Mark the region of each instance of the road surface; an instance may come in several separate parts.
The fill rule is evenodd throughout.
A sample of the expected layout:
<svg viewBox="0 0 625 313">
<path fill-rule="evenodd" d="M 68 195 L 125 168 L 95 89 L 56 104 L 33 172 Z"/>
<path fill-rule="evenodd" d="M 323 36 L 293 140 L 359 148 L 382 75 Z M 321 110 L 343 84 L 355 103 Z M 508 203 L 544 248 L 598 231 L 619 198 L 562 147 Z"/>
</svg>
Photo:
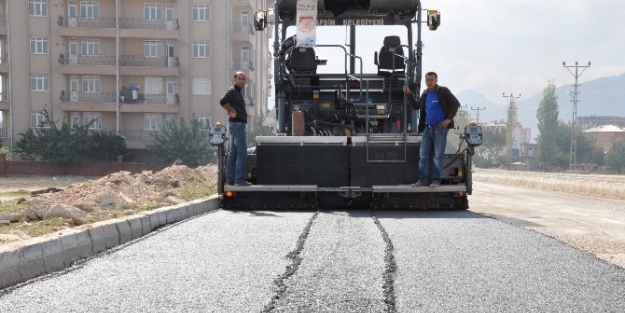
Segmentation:
<svg viewBox="0 0 625 313">
<path fill-rule="evenodd" d="M 600 208 L 620 204 L 604 199 L 572 199 L 568 196 L 477 183 L 470 211 L 382 211 L 356 210 L 345 212 L 321 211 L 298 212 L 272 211 L 241 212 L 233 211 L 216 211 L 159 230 L 149 235 L 80 263 L 65 271 L 37 279 L 0 293 L 0 312 L 378 312 L 618 312 L 625 306 L 625 270 L 582 250 L 528 228 L 549 225 L 547 216 L 540 220 L 496 214 L 514 208 L 531 212 L 530 218 L 548 210 L 564 213 L 592 210 L 582 220 L 600 213 Z M 557 204 L 567 200 L 569 205 Z"/>
</svg>

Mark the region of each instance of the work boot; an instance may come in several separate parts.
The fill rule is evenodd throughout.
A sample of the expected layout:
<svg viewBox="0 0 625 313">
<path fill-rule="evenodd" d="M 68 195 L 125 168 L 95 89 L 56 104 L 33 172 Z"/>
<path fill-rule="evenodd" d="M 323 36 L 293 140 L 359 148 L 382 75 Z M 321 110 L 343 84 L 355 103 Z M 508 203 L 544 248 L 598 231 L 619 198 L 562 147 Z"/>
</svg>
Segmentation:
<svg viewBox="0 0 625 313">
<path fill-rule="evenodd" d="M 423 187 L 427 185 L 420 180 L 415 183 L 410 185 L 412 187 Z"/>
<path fill-rule="evenodd" d="M 239 182 L 235 182 L 235 186 L 240 187 L 245 187 L 252 186 L 252 184 L 246 181 L 243 181 Z"/>
</svg>

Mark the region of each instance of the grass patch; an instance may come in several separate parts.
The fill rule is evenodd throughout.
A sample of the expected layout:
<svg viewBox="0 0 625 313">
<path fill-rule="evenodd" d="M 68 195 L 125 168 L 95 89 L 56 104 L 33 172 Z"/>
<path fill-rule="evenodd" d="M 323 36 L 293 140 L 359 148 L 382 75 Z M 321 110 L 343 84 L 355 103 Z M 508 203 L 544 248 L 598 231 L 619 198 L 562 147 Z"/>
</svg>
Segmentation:
<svg viewBox="0 0 625 313">
<path fill-rule="evenodd" d="M 52 218 L 44 220 L 33 222 L 28 222 L 12 223 L 8 225 L 0 226 L 0 233 L 22 233 L 32 237 L 40 236 L 73 227 L 73 223 L 71 219 L 57 218 Z"/>
<path fill-rule="evenodd" d="M 24 190 L 15 190 L 17 191 L 0 192 L 0 197 L 29 197 L 31 196 L 31 192 Z"/>
<path fill-rule="evenodd" d="M 27 203 L 18 204 L 16 200 L 12 200 L 8 201 L 4 201 L 0 203 L 0 214 L 3 213 L 17 213 L 21 211 L 29 206 L 29 204 Z M 28 196 L 24 198 L 28 198 L 31 196 Z"/>
<path fill-rule="evenodd" d="M 27 222 L 23 218 L 18 222 L 0 226 L 0 233 L 19 233 L 34 237 L 52 233 L 75 227 L 74 223 L 71 219 L 55 218 L 38 221 Z M 154 201 L 147 201 L 147 202 L 131 204 L 120 208 L 100 209 L 88 213 L 86 221 L 89 224 L 119 218 L 138 213 L 148 211 L 165 206 L 170 204 L 164 202 Z M 188 201 L 208 197 L 216 193 L 216 186 L 205 183 L 199 184 L 190 184 L 172 190 L 172 193 Z M 11 200 L 0 203 L 0 214 L 5 213 L 18 213 L 29 207 L 28 203 L 17 204 L 17 200 Z M 29 191 L 19 190 L 18 191 L 6 192 L 0 193 L 0 196 L 21 197 L 28 199 L 32 198 Z"/>
<path fill-rule="evenodd" d="M 211 195 L 216 193 L 216 186 L 206 183 L 196 184 L 191 184 L 180 187 L 173 190 L 174 194 L 188 201 L 194 200 L 211 196 Z"/>
</svg>

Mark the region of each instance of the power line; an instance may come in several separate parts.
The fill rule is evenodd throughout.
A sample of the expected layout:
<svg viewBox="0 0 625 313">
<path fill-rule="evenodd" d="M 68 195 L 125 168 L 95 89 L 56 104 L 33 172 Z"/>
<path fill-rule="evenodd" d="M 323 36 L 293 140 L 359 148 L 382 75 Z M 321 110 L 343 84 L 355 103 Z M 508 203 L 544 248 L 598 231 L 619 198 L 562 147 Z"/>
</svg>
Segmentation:
<svg viewBox="0 0 625 313">
<path fill-rule="evenodd" d="M 571 130 L 571 140 L 570 163 L 570 169 L 572 169 L 576 163 L 577 137 L 576 127 L 577 113 L 577 103 L 579 102 L 578 95 L 579 95 L 578 86 L 580 86 L 578 79 L 581 75 L 592 63 L 588 61 L 588 65 L 578 65 L 578 62 L 576 60 L 575 65 L 571 65 L 567 66 L 565 61 L 561 64 L 575 77 L 574 91 L 572 95 L 573 99 L 570 101 L 574 103 L 573 104 L 572 125 Z M 572 70 L 571 72 L 571 67 L 575 69 L 574 74 Z M 579 70 L 581 67 L 581 73 Z"/>
<path fill-rule="evenodd" d="M 481 108 L 479 107 L 475 108 L 471 107 L 471 110 L 476 111 L 477 111 L 477 123 L 479 126 L 479 121 L 480 111 L 485 110 L 486 110 L 486 107 Z"/>
</svg>

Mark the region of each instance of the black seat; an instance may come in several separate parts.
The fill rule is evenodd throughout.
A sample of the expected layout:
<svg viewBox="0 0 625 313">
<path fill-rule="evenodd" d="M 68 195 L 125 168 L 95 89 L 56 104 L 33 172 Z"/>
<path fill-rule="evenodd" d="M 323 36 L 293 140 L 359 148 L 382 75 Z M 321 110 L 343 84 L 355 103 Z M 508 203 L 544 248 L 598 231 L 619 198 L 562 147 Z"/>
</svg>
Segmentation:
<svg viewBox="0 0 625 313">
<path fill-rule="evenodd" d="M 288 64 L 289 71 L 293 73 L 316 73 L 317 65 L 316 55 L 314 49 L 310 47 L 296 47 L 292 49 L 291 48 Z"/>
<path fill-rule="evenodd" d="M 404 74 L 405 72 L 404 52 L 401 44 L 399 36 L 388 36 L 384 38 L 383 46 L 380 50 L 378 58 L 378 75 Z"/>
</svg>

